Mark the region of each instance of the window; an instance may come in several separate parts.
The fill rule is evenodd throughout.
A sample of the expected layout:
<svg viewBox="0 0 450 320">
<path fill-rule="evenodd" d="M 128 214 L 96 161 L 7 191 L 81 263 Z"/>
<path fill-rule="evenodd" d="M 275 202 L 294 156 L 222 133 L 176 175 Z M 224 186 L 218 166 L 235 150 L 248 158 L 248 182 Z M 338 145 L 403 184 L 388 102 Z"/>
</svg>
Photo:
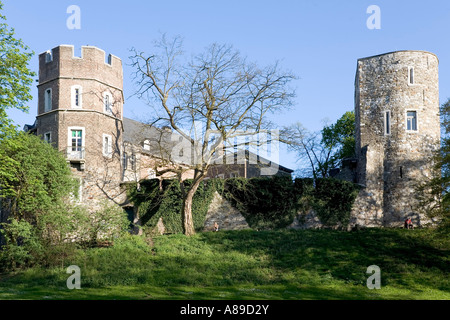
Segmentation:
<svg viewBox="0 0 450 320">
<path fill-rule="evenodd" d="M 51 110 L 52 108 L 52 90 L 53 89 L 49 88 L 45 90 L 44 97 L 44 112 L 47 112 Z"/>
<path fill-rule="evenodd" d="M 48 143 L 51 143 L 51 132 L 48 132 L 44 134 L 44 141 Z"/>
<path fill-rule="evenodd" d="M 112 97 L 110 93 L 105 93 L 104 96 L 104 112 L 110 114 L 112 114 Z"/>
<path fill-rule="evenodd" d="M 85 127 L 68 127 L 67 153 L 67 157 L 72 160 L 79 160 L 84 159 L 85 135 Z"/>
<path fill-rule="evenodd" d="M 81 108 L 82 106 L 82 90 L 81 86 L 77 86 L 72 86 L 71 91 L 71 104 L 72 108 Z"/>
<path fill-rule="evenodd" d="M 83 137 L 82 130 L 76 130 L 72 129 L 71 132 L 71 151 L 82 151 L 83 141 Z"/>
<path fill-rule="evenodd" d="M 112 139 L 111 135 L 103 134 L 103 155 L 107 157 L 112 157 Z"/>
<path fill-rule="evenodd" d="M 384 131 L 385 135 L 390 135 L 391 117 L 390 111 L 385 111 L 384 114 Z"/>
<path fill-rule="evenodd" d="M 145 141 L 144 139 L 143 145 L 143 149 L 147 151 L 150 151 L 150 140 L 146 139 Z"/>
<path fill-rule="evenodd" d="M 128 164 L 128 158 L 127 153 L 124 153 L 123 158 L 123 170 L 127 170 Z"/>
<path fill-rule="evenodd" d="M 130 158 L 131 168 L 134 172 L 136 169 L 136 158 L 135 154 L 132 154 Z"/>
<path fill-rule="evenodd" d="M 407 127 L 407 131 L 417 131 L 417 112 L 415 111 L 407 111 L 406 120 Z"/>
<path fill-rule="evenodd" d="M 413 85 L 414 83 L 414 69 L 413 67 L 409 67 L 408 70 L 408 83 L 409 85 Z"/>
<path fill-rule="evenodd" d="M 45 62 L 48 63 L 52 61 L 53 60 L 52 56 L 52 52 L 51 51 L 47 51 L 45 55 Z"/>
</svg>

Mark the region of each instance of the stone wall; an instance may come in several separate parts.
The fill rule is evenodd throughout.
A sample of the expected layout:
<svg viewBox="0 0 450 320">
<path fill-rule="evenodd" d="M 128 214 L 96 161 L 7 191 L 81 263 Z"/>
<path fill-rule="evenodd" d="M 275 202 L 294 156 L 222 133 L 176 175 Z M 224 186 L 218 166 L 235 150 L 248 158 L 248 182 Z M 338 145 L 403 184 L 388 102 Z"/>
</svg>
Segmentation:
<svg viewBox="0 0 450 320">
<path fill-rule="evenodd" d="M 217 192 L 215 192 L 214 197 L 209 207 L 206 218 L 205 222 L 204 231 L 212 231 L 214 227 L 214 223 L 217 222 L 219 226 L 219 230 L 237 230 L 248 229 L 249 226 L 242 214 Z"/>
</svg>

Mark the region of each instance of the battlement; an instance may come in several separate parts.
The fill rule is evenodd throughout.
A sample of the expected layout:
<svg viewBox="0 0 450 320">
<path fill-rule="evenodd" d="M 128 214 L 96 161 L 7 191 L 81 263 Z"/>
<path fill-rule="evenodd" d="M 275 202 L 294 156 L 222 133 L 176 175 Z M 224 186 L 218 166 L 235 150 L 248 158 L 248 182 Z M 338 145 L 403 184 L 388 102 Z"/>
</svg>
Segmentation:
<svg viewBox="0 0 450 320">
<path fill-rule="evenodd" d="M 117 88 L 122 89 L 123 85 L 123 77 L 122 60 L 112 54 L 106 55 L 105 51 L 93 46 L 81 46 L 81 57 L 75 56 L 75 50 L 73 45 L 60 45 L 39 55 L 39 83 L 41 84 L 61 77 L 78 78 L 97 80 L 101 82 L 108 83 Z"/>
</svg>

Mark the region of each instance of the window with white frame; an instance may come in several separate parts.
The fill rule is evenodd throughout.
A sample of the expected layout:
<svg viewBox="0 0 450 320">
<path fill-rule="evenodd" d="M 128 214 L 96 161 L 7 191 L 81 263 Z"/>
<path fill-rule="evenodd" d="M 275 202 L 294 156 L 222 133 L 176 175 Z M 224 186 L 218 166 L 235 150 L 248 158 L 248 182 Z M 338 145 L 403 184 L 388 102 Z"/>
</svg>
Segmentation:
<svg viewBox="0 0 450 320">
<path fill-rule="evenodd" d="M 104 102 L 104 112 L 108 114 L 112 114 L 113 113 L 112 109 L 113 99 L 112 101 L 112 96 L 109 92 L 105 92 L 103 96 Z"/>
<path fill-rule="evenodd" d="M 389 111 L 385 111 L 384 114 L 384 134 L 386 135 L 390 135 L 391 133 L 391 112 Z"/>
<path fill-rule="evenodd" d="M 407 131 L 414 132 L 418 130 L 417 116 L 417 112 L 415 111 L 407 111 L 406 116 L 406 127 Z"/>
<path fill-rule="evenodd" d="M 70 130 L 71 134 L 71 150 L 74 151 L 81 151 L 83 146 L 83 130 L 81 129 L 72 129 Z"/>
<path fill-rule="evenodd" d="M 45 90 L 44 95 L 44 112 L 47 112 L 51 110 L 52 108 L 52 90 L 53 89 L 49 88 Z"/>
<path fill-rule="evenodd" d="M 71 104 L 72 108 L 81 108 L 82 106 L 82 87 L 78 85 L 76 85 L 71 87 Z"/>
<path fill-rule="evenodd" d="M 51 132 L 48 132 L 44 133 L 44 141 L 48 143 L 51 143 Z"/>
<path fill-rule="evenodd" d="M 67 156 L 71 159 L 84 159 L 85 136 L 85 128 L 83 127 L 68 127 L 67 151 Z"/>
<path fill-rule="evenodd" d="M 112 157 L 112 136 L 107 134 L 103 134 L 103 155 L 106 157 Z"/>
</svg>

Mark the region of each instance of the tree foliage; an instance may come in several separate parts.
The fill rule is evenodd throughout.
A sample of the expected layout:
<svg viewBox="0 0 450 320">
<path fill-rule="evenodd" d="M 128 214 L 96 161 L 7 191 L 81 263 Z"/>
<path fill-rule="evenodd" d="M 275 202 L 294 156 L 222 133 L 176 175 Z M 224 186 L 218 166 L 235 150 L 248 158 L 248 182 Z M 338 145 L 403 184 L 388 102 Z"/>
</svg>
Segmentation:
<svg viewBox="0 0 450 320">
<path fill-rule="evenodd" d="M 11 120 L 7 116 L 6 110 L 12 108 L 16 108 L 20 110 L 28 111 L 29 107 L 25 104 L 32 99 L 30 86 L 31 86 L 35 73 L 31 71 L 28 67 L 29 62 L 34 53 L 24 44 L 22 40 L 15 37 L 14 30 L 7 25 L 5 16 L 1 14 L 3 7 L 1 0 L 0 2 L 0 137 L 11 134 L 14 130 Z"/>
<path fill-rule="evenodd" d="M 319 132 L 311 132 L 300 123 L 297 123 L 283 129 L 281 136 L 283 140 L 287 143 L 290 150 L 296 152 L 299 158 L 298 159 L 302 166 L 300 169 L 302 176 L 312 177 L 315 179 L 329 177 L 330 170 L 339 166 L 341 161 L 346 158 L 354 156 L 355 144 L 355 119 L 354 112 L 346 112 L 336 123 L 326 126 Z"/>
</svg>

